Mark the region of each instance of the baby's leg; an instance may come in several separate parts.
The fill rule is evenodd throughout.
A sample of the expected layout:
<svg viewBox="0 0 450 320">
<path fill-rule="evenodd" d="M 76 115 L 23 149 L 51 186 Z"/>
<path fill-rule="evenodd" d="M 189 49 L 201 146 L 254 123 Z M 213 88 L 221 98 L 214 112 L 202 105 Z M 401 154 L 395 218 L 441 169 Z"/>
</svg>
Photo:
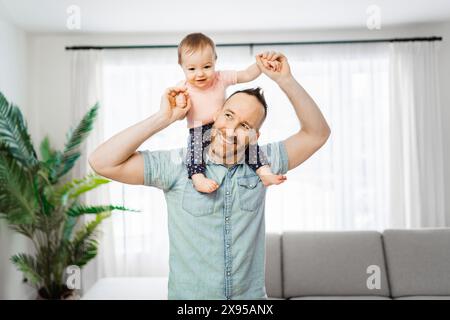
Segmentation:
<svg viewBox="0 0 450 320">
<path fill-rule="evenodd" d="M 187 161 L 188 176 L 192 181 L 194 186 L 197 191 L 206 193 L 210 193 L 214 191 L 219 187 L 217 183 L 213 180 L 206 177 L 204 173 L 206 169 L 203 157 L 203 150 L 208 144 L 203 141 L 204 132 L 209 128 L 209 124 L 201 127 L 195 128 L 191 128 L 189 131 L 189 139 L 187 157 Z"/>
<path fill-rule="evenodd" d="M 269 186 L 274 184 L 278 185 L 286 180 L 286 176 L 282 175 L 273 174 L 270 167 L 266 156 L 260 148 L 258 144 L 255 145 L 249 145 L 246 151 L 246 162 L 258 175 L 265 186 Z"/>
</svg>

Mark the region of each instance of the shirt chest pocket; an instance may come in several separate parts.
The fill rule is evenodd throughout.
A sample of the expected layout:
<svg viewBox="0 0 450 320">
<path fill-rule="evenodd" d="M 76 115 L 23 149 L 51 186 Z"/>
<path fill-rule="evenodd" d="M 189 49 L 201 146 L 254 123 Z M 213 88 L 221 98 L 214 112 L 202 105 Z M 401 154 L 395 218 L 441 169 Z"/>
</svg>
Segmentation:
<svg viewBox="0 0 450 320">
<path fill-rule="evenodd" d="M 194 187 L 191 181 L 187 181 L 183 194 L 182 203 L 182 208 L 187 212 L 193 216 L 205 216 L 213 213 L 216 196 L 217 192 L 209 193 L 210 194 L 198 192 Z"/>
<path fill-rule="evenodd" d="M 257 175 L 251 175 L 238 178 L 239 203 L 241 210 L 249 211 L 253 212 L 257 210 L 263 203 L 265 192 L 265 188 L 262 183 L 260 179 Z"/>
</svg>

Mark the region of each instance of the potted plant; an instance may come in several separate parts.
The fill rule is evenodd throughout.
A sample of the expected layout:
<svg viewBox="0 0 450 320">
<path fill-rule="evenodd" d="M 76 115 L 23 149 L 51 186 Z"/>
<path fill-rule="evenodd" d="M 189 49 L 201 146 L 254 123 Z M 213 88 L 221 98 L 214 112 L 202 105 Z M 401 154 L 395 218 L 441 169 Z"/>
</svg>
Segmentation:
<svg viewBox="0 0 450 320">
<path fill-rule="evenodd" d="M 73 167 L 80 155 L 80 146 L 91 130 L 99 107 L 97 103 L 86 114 L 75 129 L 70 129 L 66 136 L 66 143 L 62 151 L 52 149 L 46 136 L 40 145 L 40 158 L 38 158 L 21 112 L 18 107 L 8 102 L 0 91 L 0 218 L 5 219 L 10 228 L 31 240 L 34 252 L 31 254 L 19 253 L 10 258 L 12 262 L 23 274 L 24 280 L 37 289 L 38 298 L 47 299 L 65 299 L 74 292 L 66 284 L 66 267 L 77 266 L 81 268 L 97 255 L 98 244 L 96 237 L 96 230 L 100 223 L 111 215 L 112 210 L 136 211 L 121 206 L 111 205 L 86 206 L 80 203 L 79 197 L 83 194 L 111 181 L 93 173 L 88 174 L 84 178 L 68 180 L 63 178 Z M 80 218 L 85 215 L 95 215 L 95 219 L 82 223 Z"/>
</svg>

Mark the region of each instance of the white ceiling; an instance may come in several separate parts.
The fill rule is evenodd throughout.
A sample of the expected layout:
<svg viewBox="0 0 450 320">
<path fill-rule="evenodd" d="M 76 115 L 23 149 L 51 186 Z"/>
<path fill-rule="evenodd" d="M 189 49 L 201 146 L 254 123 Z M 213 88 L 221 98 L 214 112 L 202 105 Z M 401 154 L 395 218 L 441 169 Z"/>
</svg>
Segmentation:
<svg viewBox="0 0 450 320">
<path fill-rule="evenodd" d="M 29 32 L 69 32 L 66 26 L 67 14 L 66 9 L 73 4 L 78 5 L 81 10 L 81 32 L 182 32 L 200 30 L 204 31 L 271 30 L 342 28 L 366 27 L 368 5 L 377 4 L 381 10 L 381 27 L 386 26 L 445 21 L 450 21 L 450 0 L 308 0 L 137 0 L 0 0 L 0 14 L 17 26 Z"/>
</svg>

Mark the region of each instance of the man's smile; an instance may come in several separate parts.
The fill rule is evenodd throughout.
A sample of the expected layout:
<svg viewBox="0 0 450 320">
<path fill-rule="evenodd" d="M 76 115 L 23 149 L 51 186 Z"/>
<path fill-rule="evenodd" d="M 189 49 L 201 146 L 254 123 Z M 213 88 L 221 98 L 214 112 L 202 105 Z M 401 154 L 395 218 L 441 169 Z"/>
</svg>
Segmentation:
<svg viewBox="0 0 450 320">
<path fill-rule="evenodd" d="M 225 143 L 223 144 L 236 145 L 236 137 L 232 138 L 234 137 L 228 137 L 228 138 L 224 136 L 220 131 L 218 134 L 218 135 L 220 139 L 220 142 Z"/>
</svg>

